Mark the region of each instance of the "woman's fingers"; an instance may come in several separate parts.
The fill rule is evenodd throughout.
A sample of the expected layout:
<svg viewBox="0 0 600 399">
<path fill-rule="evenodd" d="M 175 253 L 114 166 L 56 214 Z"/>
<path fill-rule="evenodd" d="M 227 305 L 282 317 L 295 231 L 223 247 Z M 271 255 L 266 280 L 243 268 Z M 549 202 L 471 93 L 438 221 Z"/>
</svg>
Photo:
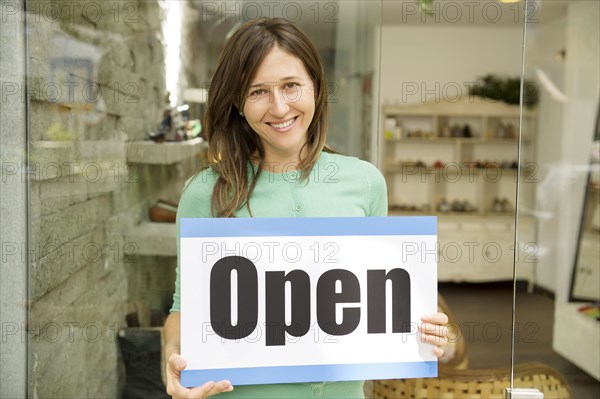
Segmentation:
<svg viewBox="0 0 600 399">
<path fill-rule="evenodd" d="M 231 383 L 227 380 L 223 380 L 216 383 L 213 383 L 211 388 L 206 391 L 205 397 L 211 396 L 222 392 L 229 392 L 233 390 L 233 387 Z"/>
<path fill-rule="evenodd" d="M 421 317 L 422 323 L 419 327 L 421 334 L 421 341 L 430 344 L 435 345 L 433 352 L 438 358 L 444 355 L 444 351 L 440 346 L 447 345 L 448 341 L 448 319 L 447 315 L 443 313 L 435 313 L 437 314 L 426 315 Z"/>
<path fill-rule="evenodd" d="M 167 368 L 167 393 L 175 399 L 203 399 L 222 392 L 228 392 L 233 390 L 233 387 L 229 381 L 225 380 L 217 382 L 209 381 L 198 387 L 192 388 L 190 389 L 182 386 L 180 382 L 180 372 L 185 369 L 186 363 L 180 355 L 176 354 L 172 354 L 168 359 Z"/>
<path fill-rule="evenodd" d="M 448 316 L 444 313 L 439 312 L 435 314 L 425 315 L 420 318 L 424 322 L 433 324 L 444 325 L 448 324 Z"/>
<path fill-rule="evenodd" d="M 431 335 L 436 336 L 447 339 L 448 337 L 448 327 L 444 326 L 427 323 L 422 323 L 419 327 L 420 332 L 423 334 Z"/>
</svg>

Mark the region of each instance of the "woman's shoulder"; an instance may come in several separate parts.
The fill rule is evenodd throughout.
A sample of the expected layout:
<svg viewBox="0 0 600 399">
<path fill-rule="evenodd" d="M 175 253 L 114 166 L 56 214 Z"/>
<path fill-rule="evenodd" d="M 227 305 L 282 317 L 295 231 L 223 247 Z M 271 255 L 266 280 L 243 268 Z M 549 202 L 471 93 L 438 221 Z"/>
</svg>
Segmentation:
<svg viewBox="0 0 600 399">
<path fill-rule="evenodd" d="M 350 156 L 334 153 L 323 152 L 319 160 L 319 167 L 325 169 L 335 169 L 345 176 L 349 176 L 364 175 L 371 180 L 373 179 L 378 180 L 383 179 L 383 175 L 376 166 L 369 162 L 353 156 Z"/>
<path fill-rule="evenodd" d="M 190 178 L 185 182 L 179 205 L 179 212 L 181 217 L 210 217 L 210 204 L 214 185 L 218 175 L 210 168 L 206 168 Z"/>
<path fill-rule="evenodd" d="M 187 180 L 184 185 L 184 194 L 186 191 L 190 191 L 194 193 L 204 192 L 208 191 L 208 192 L 212 193 L 212 189 L 217 179 L 217 173 L 213 171 L 210 167 L 208 167 L 198 172 Z"/>
</svg>

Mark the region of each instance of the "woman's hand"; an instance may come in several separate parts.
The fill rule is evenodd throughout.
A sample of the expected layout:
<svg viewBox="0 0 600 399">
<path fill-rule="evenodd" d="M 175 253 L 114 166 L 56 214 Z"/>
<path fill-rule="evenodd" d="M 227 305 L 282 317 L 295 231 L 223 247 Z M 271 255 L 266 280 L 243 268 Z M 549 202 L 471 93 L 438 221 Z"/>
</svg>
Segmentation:
<svg viewBox="0 0 600 399">
<path fill-rule="evenodd" d="M 421 317 L 422 324 L 418 327 L 421 334 L 421 341 L 430 344 L 435 345 L 434 353 L 438 358 L 444 355 L 444 351 L 441 347 L 446 345 L 448 342 L 448 329 L 446 326 L 448 323 L 448 318 L 446 314 L 442 313 L 436 313 L 438 314 L 426 315 Z"/>
<path fill-rule="evenodd" d="M 169 356 L 166 367 L 167 379 L 167 393 L 174 399 L 203 399 L 222 392 L 228 392 L 233 390 L 233 387 L 229 381 L 225 380 L 217 382 L 208 381 L 199 387 L 189 389 L 182 386 L 180 382 L 180 372 L 185 369 L 186 363 L 182 357 L 178 354 L 174 353 Z"/>
</svg>

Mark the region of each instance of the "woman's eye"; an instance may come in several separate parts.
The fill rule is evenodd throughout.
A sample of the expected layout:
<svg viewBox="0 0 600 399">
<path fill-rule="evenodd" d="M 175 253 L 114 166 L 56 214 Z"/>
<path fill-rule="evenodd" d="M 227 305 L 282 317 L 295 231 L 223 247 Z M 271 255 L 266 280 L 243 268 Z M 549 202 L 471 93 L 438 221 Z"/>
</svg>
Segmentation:
<svg viewBox="0 0 600 399">
<path fill-rule="evenodd" d="M 267 91 L 264 89 L 257 89 L 250 92 L 250 97 L 257 98 L 265 94 L 266 94 Z"/>
<path fill-rule="evenodd" d="M 291 82 L 287 83 L 283 86 L 287 89 L 294 88 L 300 86 L 300 84 L 295 82 Z"/>
</svg>

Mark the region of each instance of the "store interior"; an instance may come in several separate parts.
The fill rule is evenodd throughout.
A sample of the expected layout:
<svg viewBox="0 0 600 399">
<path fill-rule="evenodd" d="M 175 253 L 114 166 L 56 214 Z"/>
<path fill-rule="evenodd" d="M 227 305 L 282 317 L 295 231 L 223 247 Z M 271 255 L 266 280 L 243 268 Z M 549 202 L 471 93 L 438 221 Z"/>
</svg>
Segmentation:
<svg viewBox="0 0 600 399">
<path fill-rule="evenodd" d="M 261 15 L 283 17 L 299 24 L 319 49 L 327 78 L 330 109 L 328 143 L 338 152 L 370 161 L 387 180 L 389 216 L 437 216 L 439 308 L 450 316 L 450 343 L 439 363 L 439 378 L 369 381 L 364 386 L 368 398 L 495 398 L 514 380 L 515 387 L 540 389 L 547 398 L 597 398 L 600 394 L 600 28 L 600 2 L 583 0 L 473 1 L 417 0 L 403 1 L 329 1 L 289 2 L 180 0 L 54 1 L 16 1 L 2 8 L 2 102 L 0 108 L 2 171 L 2 385 L 1 397 L 78 398 L 166 398 L 160 331 L 171 306 L 177 263 L 175 212 L 185 181 L 209 163 L 202 123 L 211 80 L 222 46 L 245 21 Z"/>
</svg>

